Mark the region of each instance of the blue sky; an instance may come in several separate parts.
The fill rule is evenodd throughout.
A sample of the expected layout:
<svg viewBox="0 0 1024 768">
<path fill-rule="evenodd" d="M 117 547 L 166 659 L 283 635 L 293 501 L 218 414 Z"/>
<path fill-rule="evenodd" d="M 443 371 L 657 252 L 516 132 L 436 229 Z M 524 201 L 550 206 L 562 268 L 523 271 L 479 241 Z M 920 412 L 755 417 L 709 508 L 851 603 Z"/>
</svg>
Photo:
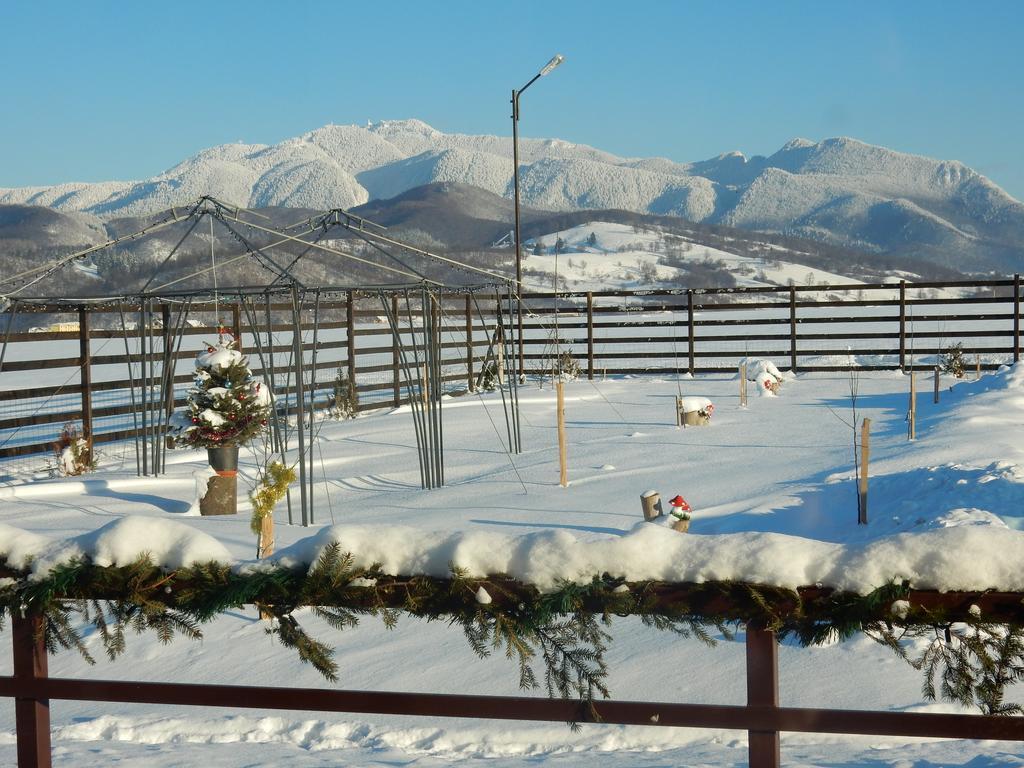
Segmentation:
<svg viewBox="0 0 1024 768">
<path fill-rule="evenodd" d="M 530 137 L 556 137 L 628 156 L 663 156 L 678 161 L 700 160 L 732 150 L 769 155 L 794 136 L 818 139 L 841 134 L 904 151 L 965 162 L 1024 200 L 1024 45 L 1024 1 L 688 2 L 621 1 L 411 2 L 61 2 L 0 0 L 0 66 L 4 75 L 0 113 L 0 187 L 150 177 L 204 147 L 231 141 L 273 143 L 332 122 L 341 124 L 416 117 L 445 132 L 510 134 L 510 89 L 521 86 L 557 51 L 568 61 L 522 96 L 521 134 Z"/>
</svg>

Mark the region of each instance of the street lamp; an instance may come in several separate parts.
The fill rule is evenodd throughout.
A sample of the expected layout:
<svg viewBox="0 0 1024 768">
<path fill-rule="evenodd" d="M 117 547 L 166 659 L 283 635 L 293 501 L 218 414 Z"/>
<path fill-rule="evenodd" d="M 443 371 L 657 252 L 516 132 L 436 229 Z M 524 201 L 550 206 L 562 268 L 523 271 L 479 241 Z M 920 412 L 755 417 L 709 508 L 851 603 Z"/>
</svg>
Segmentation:
<svg viewBox="0 0 1024 768">
<path fill-rule="evenodd" d="M 565 61 L 565 57 L 557 53 L 540 71 L 521 88 L 512 92 L 513 153 L 514 169 L 514 232 L 516 252 L 517 331 L 518 341 L 518 372 L 521 377 L 524 372 L 523 324 L 522 303 L 522 256 L 520 230 L 520 202 L 519 179 L 518 140 L 519 101 L 522 93 L 539 78 L 547 75 Z"/>
</svg>

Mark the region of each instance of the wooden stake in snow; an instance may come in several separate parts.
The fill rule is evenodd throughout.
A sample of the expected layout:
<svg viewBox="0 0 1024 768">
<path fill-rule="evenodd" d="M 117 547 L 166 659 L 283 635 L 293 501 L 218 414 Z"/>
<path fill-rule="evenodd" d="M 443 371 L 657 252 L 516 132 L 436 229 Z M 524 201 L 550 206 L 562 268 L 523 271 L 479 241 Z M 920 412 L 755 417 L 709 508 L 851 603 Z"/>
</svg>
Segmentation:
<svg viewBox="0 0 1024 768">
<path fill-rule="evenodd" d="M 976 354 L 976 379 L 980 380 L 981 372 L 980 355 Z"/>
<path fill-rule="evenodd" d="M 934 396 L 933 403 L 938 404 L 940 400 L 940 369 L 937 365 L 934 370 Z"/>
<path fill-rule="evenodd" d="M 257 546 L 257 558 L 262 559 L 274 553 L 275 549 L 274 523 L 273 514 L 265 515 L 261 520 Z"/>
<path fill-rule="evenodd" d="M 557 405 L 557 429 L 559 449 L 560 473 L 560 485 L 566 488 L 568 484 L 567 471 L 567 444 L 565 426 L 564 403 L 564 382 L 556 381 Z"/>
<path fill-rule="evenodd" d="M 916 417 L 916 375 L 911 370 L 910 379 L 910 390 L 908 416 L 908 440 L 916 440 L 916 435 L 915 425 Z"/>
<path fill-rule="evenodd" d="M 740 407 L 747 407 L 747 364 L 744 362 L 740 367 L 740 375 L 739 391 Z"/>
<path fill-rule="evenodd" d="M 866 525 L 868 521 L 868 469 L 870 454 L 870 418 L 864 418 L 862 425 L 861 438 L 861 448 L 860 471 L 858 499 L 858 525 Z"/>
<path fill-rule="evenodd" d="M 677 427 L 682 426 L 682 399 L 678 394 L 675 398 L 675 407 L 676 425 Z"/>
<path fill-rule="evenodd" d="M 640 497 L 644 519 L 649 522 L 654 520 L 663 515 L 663 510 L 659 492 L 652 490 L 644 492 Z"/>
</svg>

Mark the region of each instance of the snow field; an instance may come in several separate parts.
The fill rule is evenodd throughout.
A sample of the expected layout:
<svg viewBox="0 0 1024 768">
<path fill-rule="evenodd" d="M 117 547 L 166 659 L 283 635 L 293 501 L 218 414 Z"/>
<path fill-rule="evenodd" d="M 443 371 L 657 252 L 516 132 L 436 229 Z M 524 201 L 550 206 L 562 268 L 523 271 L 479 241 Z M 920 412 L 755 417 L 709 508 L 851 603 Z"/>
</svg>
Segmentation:
<svg viewBox="0 0 1024 768">
<path fill-rule="evenodd" d="M 785 382 L 778 398 L 754 398 L 741 410 L 735 376 L 664 379 L 629 377 L 567 384 L 570 487 L 559 489 L 553 391 L 547 385 L 522 388 L 524 454 L 510 458 L 500 445 L 504 421 L 496 394 L 445 400 L 448 486 L 421 492 L 409 417 L 405 409 L 320 426 L 315 473 L 316 525 L 340 524 L 374 542 L 396 558 L 443 558 L 443 546 L 459 546 L 479 558 L 507 557 L 506 542 L 525 540 L 548 549 L 562 567 L 592 546 L 610 552 L 632 539 L 667 567 L 690 568 L 722 534 L 742 534 L 737 541 L 800 541 L 798 551 L 837 547 L 860 552 L 866 568 L 883 561 L 865 554 L 888 549 L 895 563 L 933 536 L 951 537 L 929 565 L 942 575 L 963 567 L 986 581 L 989 568 L 1018 541 L 1024 460 L 1014 427 L 1024 416 L 1024 373 L 1015 367 L 970 383 L 944 379 L 943 400 L 933 407 L 929 392 L 919 398 L 918 440 L 905 441 L 906 378 L 898 373 L 860 375 L 857 417 L 873 418 L 870 525 L 857 528 L 851 458 L 849 381 L 845 376 L 803 375 Z M 383 764 L 520 766 L 540 762 L 570 766 L 744 765 L 747 757 L 744 733 L 587 725 L 578 736 L 561 726 L 341 715 L 184 709 L 54 702 L 57 765 L 279 765 Z M 172 563 L 200 545 L 223 548 L 235 559 L 251 559 L 254 548 L 243 491 L 238 518 L 186 517 L 204 461 L 200 454 L 175 450 L 164 478 L 136 478 L 132 457 L 82 478 L 39 481 L 15 476 L 4 483 L 1 540 L 10 552 L 46 545 L 12 529 L 100 550 L 101 525 L 143 526 L 112 537 L 107 557 L 130 557 L 142 545 Z M 301 620 L 336 645 L 344 688 L 516 694 L 514 669 L 502 658 L 477 661 L 461 637 L 443 624 L 403 619 L 392 633 L 371 618 L 353 631 L 334 634 L 305 614 Z M 160 646 L 149 638 L 130 636 L 125 658 L 89 669 L 72 653 L 51 658 L 52 675 L 322 687 L 326 683 L 267 636 L 251 612 L 238 612 L 204 627 L 205 640 Z M 714 649 L 654 632 L 627 618 L 613 624 L 610 687 L 615 698 L 741 704 L 745 695 L 742 644 L 724 642 Z M 821 647 L 779 649 L 783 705 L 865 708 L 949 709 L 920 701 L 920 675 L 868 639 Z M 782 741 L 786 765 L 1024 765 L 1024 749 L 1014 745 L 792 734 Z M 690 535 L 641 524 L 639 495 L 651 487 L 667 498 L 680 492 L 695 509 Z M 671 410 L 678 390 L 716 403 L 710 428 L 678 429 Z M 795 566 L 793 550 L 755 550 L 737 550 L 733 563 L 782 575 Z M 284 505 L 276 511 L 279 546 L 311 547 L 310 530 L 287 525 Z M 0 761 L 13 762 L 13 705 L 0 703 Z M 254 455 L 243 452 L 242 491 L 254 477 Z M 959 550 L 960 541 L 987 546 L 997 540 L 1000 552 Z M 10 673 L 9 654 L 0 654 L 0 673 Z M 711 566 L 725 569 L 730 561 L 708 557 Z M 173 539 L 182 524 L 195 533 Z"/>
</svg>

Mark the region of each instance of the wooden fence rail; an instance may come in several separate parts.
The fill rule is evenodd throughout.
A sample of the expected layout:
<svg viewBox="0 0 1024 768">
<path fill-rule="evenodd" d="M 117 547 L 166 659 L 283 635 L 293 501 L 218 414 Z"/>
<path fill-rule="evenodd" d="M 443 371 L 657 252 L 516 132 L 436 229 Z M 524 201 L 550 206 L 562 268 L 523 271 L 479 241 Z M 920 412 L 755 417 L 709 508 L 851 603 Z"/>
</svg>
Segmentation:
<svg viewBox="0 0 1024 768">
<path fill-rule="evenodd" d="M 764 357 L 795 372 L 848 371 L 850 356 L 857 356 L 860 370 L 933 369 L 938 356 L 957 343 L 987 371 L 1020 360 L 1020 276 L 1005 280 L 705 289 L 524 294 L 523 362 L 528 373 L 550 372 L 562 352 L 574 356 L 590 379 L 598 373 L 710 374 L 735 371 L 740 358 Z M 140 428 L 125 422 L 144 402 L 182 404 L 195 350 L 173 344 L 164 327 L 171 322 L 170 310 L 162 306 L 152 322 L 126 330 L 101 328 L 124 312 L 138 320 L 139 307 L 37 306 L 23 312 L 71 317 L 76 330 L 10 333 L 0 356 L 0 459 L 46 451 L 60 428 L 39 428 L 79 420 L 96 443 L 133 436 Z M 322 303 L 315 350 L 308 323 L 301 328 L 308 335 L 295 345 L 290 324 L 274 321 L 253 329 L 235 305 L 230 325 L 240 333 L 255 374 L 272 378 L 258 361 L 254 334 L 261 334 L 263 354 L 274 356 L 274 391 L 287 399 L 295 389 L 290 357 L 301 348 L 314 402 L 327 402 L 335 377 L 323 378 L 326 371 L 344 370 L 363 397 L 361 411 L 405 403 L 416 386 L 402 382 L 391 328 L 381 320 L 383 309 L 350 293 L 346 300 Z M 440 350 L 446 379 L 452 388 L 468 388 L 485 363 L 485 354 L 497 322 L 495 304 L 452 295 L 444 308 L 444 332 Z M 208 318 L 207 326 L 181 328 L 181 336 L 199 341 L 217 333 L 209 308 L 197 308 L 195 316 Z M 160 365 L 173 365 L 173 393 L 160 391 Z M 4 385 L 6 376 L 40 373 L 29 387 Z M 421 322 L 421 312 L 395 306 L 391 309 L 407 324 Z M 39 342 L 54 343 L 77 342 L 74 352 L 67 343 L 47 355 Z M 158 383 L 145 389 L 141 383 L 152 375 Z M 140 369 L 133 379 L 124 376 L 132 368 Z M 141 369 L 148 359 L 151 368 L 144 376 Z"/>
<path fill-rule="evenodd" d="M 593 718 L 580 702 L 529 697 L 490 696 L 170 683 L 136 682 L 50 678 L 40 616 L 14 617 L 12 623 L 14 675 L 0 678 L 0 695 L 15 699 L 18 768 L 51 768 L 50 700 L 65 700 L 357 713 L 570 722 L 587 722 Z M 781 764 L 780 731 L 799 732 L 1024 741 L 1024 717 L 795 708 L 779 706 L 778 648 L 774 631 L 748 626 L 746 633 L 747 702 L 746 706 L 681 704 L 665 702 L 597 701 L 594 707 L 602 723 L 659 727 L 691 727 L 747 730 L 750 768 L 777 768 Z"/>
</svg>

